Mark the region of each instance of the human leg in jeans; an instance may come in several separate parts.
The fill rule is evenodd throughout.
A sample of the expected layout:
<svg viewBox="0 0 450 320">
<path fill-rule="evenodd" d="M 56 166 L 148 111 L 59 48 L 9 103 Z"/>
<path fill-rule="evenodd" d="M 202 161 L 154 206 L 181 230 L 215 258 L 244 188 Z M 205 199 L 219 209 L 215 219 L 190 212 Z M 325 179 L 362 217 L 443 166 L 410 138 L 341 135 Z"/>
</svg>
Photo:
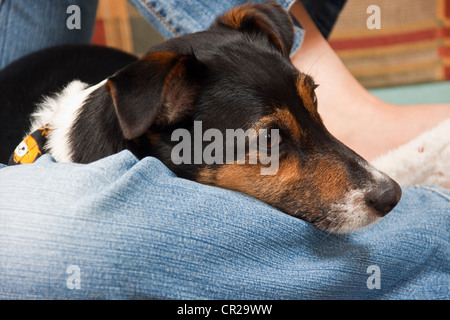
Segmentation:
<svg viewBox="0 0 450 320">
<path fill-rule="evenodd" d="M 95 21 L 98 0 L 48 0 L 44 1 L 26 0 L 0 0 L 0 69 L 15 60 L 27 54 L 44 48 L 67 43 L 89 43 L 92 37 Z M 79 14 L 80 20 L 80 29 L 69 29 L 67 26 L 67 20 L 76 12 L 68 9 L 72 5 L 76 5 L 80 10 Z"/>
</svg>

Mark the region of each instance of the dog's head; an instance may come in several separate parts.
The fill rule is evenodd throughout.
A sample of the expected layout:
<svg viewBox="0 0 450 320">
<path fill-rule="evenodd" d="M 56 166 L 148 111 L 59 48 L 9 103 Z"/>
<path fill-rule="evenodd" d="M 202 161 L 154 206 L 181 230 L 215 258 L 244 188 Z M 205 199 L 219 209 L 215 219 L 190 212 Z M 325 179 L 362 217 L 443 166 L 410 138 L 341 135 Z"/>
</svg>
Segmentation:
<svg viewBox="0 0 450 320">
<path fill-rule="evenodd" d="M 365 226 L 379 219 L 393 209 L 400 199 L 401 189 L 393 180 L 377 170 L 331 135 L 324 126 L 318 111 L 315 91 L 316 85 L 311 77 L 297 70 L 291 63 L 289 57 L 294 37 L 292 21 L 287 13 L 276 3 L 248 4 L 236 8 L 217 18 L 209 30 L 169 40 L 156 47 L 143 58 L 118 72 L 108 80 L 106 86 L 112 98 L 124 137 L 135 143 L 140 156 L 152 155 L 160 159 L 179 176 L 207 184 L 239 191 L 258 198 L 289 214 L 312 223 L 322 229 L 333 232 L 349 232 Z M 235 161 L 221 164 L 195 160 L 195 152 L 210 147 L 214 139 L 200 136 L 201 149 L 196 145 L 195 123 L 201 123 L 202 134 L 211 128 L 225 137 L 228 129 L 256 132 L 258 142 L 271 138 L 276 141 L 266 141 L 265 150 L 272 154 L 276 148 L 278 164 L 273 174 L 261 174 L 261 168 L 269 165 L 260 161 L 253 163 Z M 172 153 L 181 140 L 173 138 L 173 131 L 180 128 L 191 134 L 189 144 L 192 148 L 191 162 L 175 163 Z M 225 155 L 227 143 L 214 144 L 215 153 Z M 275 139 L 264 130 L 276 129 L 279 138 Z M 251 154 L 262 150 L 249 148 L 244 156 L 248 160 Z M 245 139 L 248 147 L 253 139 L 249 134 Z M 265 133 L 263 139 L 257 135 Z"/>
</svg>

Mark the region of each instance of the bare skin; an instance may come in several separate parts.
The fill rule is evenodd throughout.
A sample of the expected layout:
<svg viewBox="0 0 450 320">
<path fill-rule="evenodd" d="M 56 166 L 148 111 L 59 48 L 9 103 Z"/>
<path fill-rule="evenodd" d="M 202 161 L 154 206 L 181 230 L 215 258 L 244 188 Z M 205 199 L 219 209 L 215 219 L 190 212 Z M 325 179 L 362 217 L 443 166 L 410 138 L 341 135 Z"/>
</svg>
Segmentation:
<svg viewBox="0 0 450 320">
<path fill-rule="evenodd" d="M 394 105 L 381 100 L 371 94 L 355 79 L 323 37 L 307 13 L 301 2 L 297 1 L 293 5 L 290 11 L 302 25 L 306 32 L 303 44 L 292 58 L 293 64 L 300 70 L 311 75 L 320 86 L 316 89 L 319 111 L 326 126 L 333 135 L 367 160 L 370 161 L 381 155 L 406 143 L 450 117 L 450 104 L 433 104 L 404 106 Z"/>
</svg>

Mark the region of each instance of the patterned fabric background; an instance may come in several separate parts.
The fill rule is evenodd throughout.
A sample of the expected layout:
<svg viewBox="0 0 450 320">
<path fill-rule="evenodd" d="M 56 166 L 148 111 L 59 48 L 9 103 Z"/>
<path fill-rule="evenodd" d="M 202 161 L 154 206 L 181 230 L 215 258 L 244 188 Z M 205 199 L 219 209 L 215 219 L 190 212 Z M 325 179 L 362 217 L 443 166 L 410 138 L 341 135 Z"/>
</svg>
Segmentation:
<svg viewBox="0 0 450 320">
<path fill-rule="evenodd" d="M 331 45 L 352 73 L 366 88 L 383 87 L 450 80 L 450 0 L 348 0 L 329 39 Z M 98 17 L 93 39 L 93 43 L 115 47 L 141 56 L 153 45 L 164 40 L 141 16 L 139 12 L 125 0 L 99 0 Z M 381 29 L 369 29 L 365 23 L 373 13 L 367 13 L 367 8 L 374 3 L 380 8 Z"/>
<path fill-rule="evenodd" d="M 349 69 L 364 86 L 369 87 L 389 86 L 447 80 L 450 80 L 450 0 L 375 0 L 349 0 L 338 21 L 330 37 L 330 44 L 334 49 Z M 379 5 L 381 16 L 381 29 L 368 30 L 366 22 L 370 15 L 365 12 L 371 4 Z"/>
</svg>

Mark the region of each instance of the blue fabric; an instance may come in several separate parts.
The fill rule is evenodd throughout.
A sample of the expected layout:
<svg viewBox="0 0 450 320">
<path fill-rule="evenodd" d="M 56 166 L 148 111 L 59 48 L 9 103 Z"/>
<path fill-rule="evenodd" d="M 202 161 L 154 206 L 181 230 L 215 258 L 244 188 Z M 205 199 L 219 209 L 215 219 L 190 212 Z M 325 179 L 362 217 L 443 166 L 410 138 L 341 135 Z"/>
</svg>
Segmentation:
<svg viewBox="0 0 450 320">
<path fill-rule="evenodd" d="M 240 193 L 203 185 L 176 177 L 158 160 L 150 157 L 139 161 L 128 150 L 87 165 L 55 162 L 49 155 L 44 155 L 34 164 L 0 168 L 0 298 L 97 299 L 177 298 L 186 299 L 449 299 L 449 235 L 450 191 L 432 186 L 404 188 L 401 203 L 379 223 L 355 234 L 335 235 L 323 232 L 303 221 L 287 215 L 255 199 Z M 73 274 L 78 276 L 78 287 L 71 282 Z M 376 282 L 380 288 L 369 289 Z M 72 273 L 75 267 L 80 273 Z"/>
<path fill-rule="evenodd" d="M 17 59 L 32 52 L 52 46 L 70 43 L 89 43 L 92 37 L 95 21 L 98 0 L 48 0 L 44 1 L 28 0 L 0 0 L 0 69 Z M 74 11 L 67 12 L 68 7 L 75 4 L 80 10 L 79 14 L 80 20 L 80 29 L 69 29 L 66 24 L 67 20 L 71 17 Z"/>
</svg>

